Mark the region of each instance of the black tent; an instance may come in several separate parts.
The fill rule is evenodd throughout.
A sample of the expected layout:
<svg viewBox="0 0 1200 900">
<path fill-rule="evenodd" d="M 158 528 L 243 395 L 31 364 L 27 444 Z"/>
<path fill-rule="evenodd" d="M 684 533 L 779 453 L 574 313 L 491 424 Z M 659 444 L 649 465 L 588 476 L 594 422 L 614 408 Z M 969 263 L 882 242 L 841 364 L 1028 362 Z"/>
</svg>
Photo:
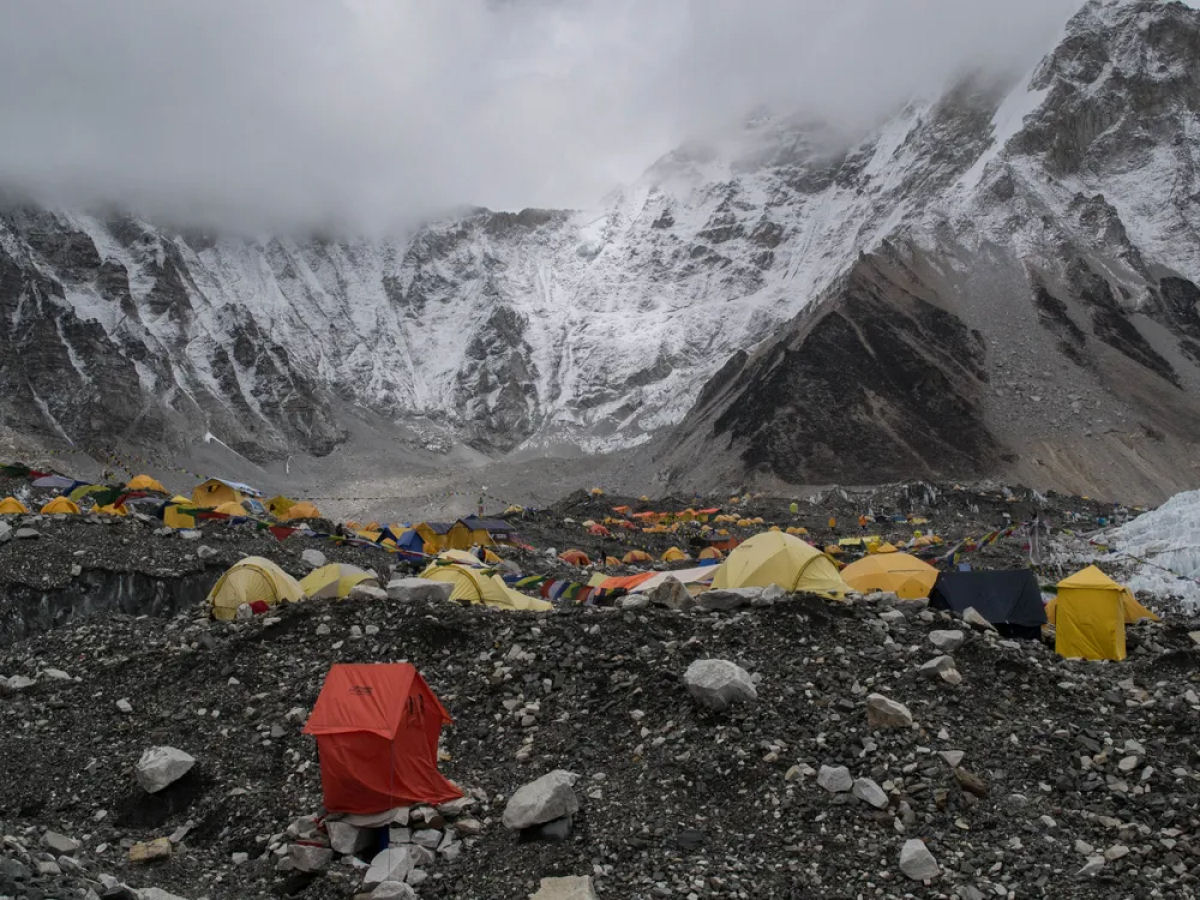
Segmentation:
<svg viewBox="0 0 1200 900">
<path fill-rule="evenodd" d="M 1032 569 L 1016 570 L 941 572 L 929 596 L 932 608 L 951 610 L 960 613 L 970 606 L 991 623 L 1005 636 L 1035 639 L 1040 636 L 1040 626 L 1047 622 L 1039 587 Z"/>
</svg>

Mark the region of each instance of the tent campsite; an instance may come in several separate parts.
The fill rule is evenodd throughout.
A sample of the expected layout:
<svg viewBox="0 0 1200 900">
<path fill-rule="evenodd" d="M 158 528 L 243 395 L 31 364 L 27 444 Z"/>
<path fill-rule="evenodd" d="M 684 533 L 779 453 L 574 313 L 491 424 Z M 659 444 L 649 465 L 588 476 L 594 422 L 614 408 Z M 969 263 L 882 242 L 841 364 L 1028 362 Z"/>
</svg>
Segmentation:
<svg viewBox="0 0 1200 900">
<path fill-rule="evenodd" d="M 902 599 L 915 599 L 928 597 L 938 577 L 938 570 L 927 563 L 907 553 L 888 553 L 870 554 L 846 566 L 841 572 L 842 579 L 855 590 L 865 594 L 877 590 L 893 592 Z"/>
<path fill-rule="evenodd" d="M 839 599 L 851 590 L 838 573 L 835 565 L 826 555 L 797 537 L 781 532 L 768 531 L 756 535 L 739 544 L 716 569 L 712 584 L 712 588 L 757 587 L 776 585 L 788 591 L 801 591 Z"/>
<path fill-rule="evenodd" d="M 238 607 L 245 603 L 255 612 L 264 612 L 270 607 L 284 601 L 297 602 L 303 599 L 305 593 L 299 583 L 273 562 L 264 557 L 244 557 L 222 574 L 211 590 L 206 601 L 215 619 L 229 621 L 235 619 Z"/>
</svg>

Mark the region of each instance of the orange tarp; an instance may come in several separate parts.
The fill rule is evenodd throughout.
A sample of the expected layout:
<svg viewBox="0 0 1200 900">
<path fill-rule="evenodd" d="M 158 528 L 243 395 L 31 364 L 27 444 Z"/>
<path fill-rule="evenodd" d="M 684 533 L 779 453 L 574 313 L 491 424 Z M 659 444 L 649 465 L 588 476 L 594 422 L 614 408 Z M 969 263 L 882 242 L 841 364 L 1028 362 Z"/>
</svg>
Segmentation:
<svg viewBox="0 0 1200 900">
<path fill-rule="evenodd" d="M 600 584 L 600 588 L 606 590 L 611 589 L 622 588 L 629 590 L 635 587 L 660 573 L 651 571 L 629 576 L 616 576 L 607 578 Z"/>
<path fill-rule="evenodd" d="M 405 805 L 443 803 L 463 794 L 437 770 L 438 740 L 442 726 L 453 720 L 411 663 L 383 664 L 334 664 L 329 671 L 303 733 L 314 735 L 317 740 L 325 808 L 333 813 L 370 814 Z"/>
</svg>

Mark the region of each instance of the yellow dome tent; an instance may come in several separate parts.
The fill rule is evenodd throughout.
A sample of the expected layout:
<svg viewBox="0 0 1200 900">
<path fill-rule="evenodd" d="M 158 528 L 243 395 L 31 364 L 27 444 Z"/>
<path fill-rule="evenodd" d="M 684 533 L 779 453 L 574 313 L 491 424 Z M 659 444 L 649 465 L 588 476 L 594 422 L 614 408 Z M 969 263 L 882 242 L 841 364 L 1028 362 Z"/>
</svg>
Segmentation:
<svg viewBox="0 0 1200 900">
<path fill-rule="evenodd" d="M 466 565 L 478 568 L 483 566 L 483 561 L 467 550 L 457 549 L 449 549 L 438 554 L 438 558 L 444 560 L 448 560 L 456 564 Z"/>
<path fill-rule="evenodd" d="M 240 516 L 244 517 L 250 515 L 243 505 L 239 502 L 228 501 L 220 504 L 213 509 L 212 512 L 232 516 Z"/>
<path fill-rule="evenodd" d="M 440 565 L 435 563 L 422 572 L 421 578 L 449 583 L 455 586 L 449 600 L 469 604 L 481 604 L 503 609 L 529 611 L 544 611 L 552 609 L 553 605 L 547 601 L 527 596 L 508 587 L 499 575 L 487 575 L 477 569 L 457 564 Z"/>
<path fill-rule="evenodd" d="M 278 518 L 284 518 L 286 513 L 298 502 L 282 495 L 277 495 L 267 500 L 264 505 L 269 513 Z"/>
<path fill-rule="evenodd" d="M 294 520 L 320 518 L 321 514 L 316 506 L 312 503 L 308 501 L 298 501 L 280 513 L 276 513 L 278 518 L 289 521 Z"/>
<path fill-rule="evenodd" d="M 120 517 L 124 517 L 128 515 L 127 511 L 124 506 L 117 506 L 109 503 L 108 505 L 98 506 L 91 510 L 96 514 Z"/>
<path fill-rule="evenodd" d="M 703 560 L 712 559 L 719 560 L 723 558 L 723 554 L 718 548 L 711 546 L 703 548 L 699 554 L 698 558 Z"/>
<path fill-rule="evenodd" d="M 673 546 L 664 551 L 661 557 L 661 561 L 668 562 L 682 561 L 690 558 L 684 551 L 677 547 Z"/>
<path fill-rule="evenodd" d="M 846 566 L 841 573 L 842 579 L 854 590 L 865 593 L 877 590 L 893 592 L 903 599 L 915 599 L 928 597 L 939 574 L 937 569 L 927 563 L 908 554 L 895 552 L 869 555 Z"/>
<path fill-rule="evenodd" d="M 211 607 L 213 618 L 224 621 L 234 620 L 239 605 L 245 604 L 253 606 L 259 604 L 269 607 L 285 601 L 297 602 L 303 599 L 304 591 L 300 584 L 273 562 L 261 557 L 246 557 L 233 565 L 215 583 L 205 602 Z"/>
<path fill-rule="evenodd" d="M 1145 617 L 1158 622 L 1159 617 L 1139 603 L 1127 586 L 1120 585 L 1095 566 L 1091 565 L 1057 583 L 1057 595 L 1046 607 L 1047 621 L 1056 626 L 1056 650 L 1061 656 L 1118 660 L 1126 657 L 1124 625 Z"/>
<path fill-rule="evenodd" d="M 167 494 L 168 492 L 161 482 L 146 474 L 140 474 L 133 477 L 126 485 L 126 489 L 130 491 L 143 491 Z"/>
<path fill-rule="evenodd" d="M 43 514 L 69 514 L 78 515 L 81 511 L 76 503 L 62 496 L 57 496 L 44 505 L 39 511 Z"/>
<path fill-rule="evenodd" d="M 310 598 L 339 599 L 345 598 L 353 587 L 366 582 L 375 587 L 380 587 L 378 578 L 373 574 L 358 567 L 346 564 L 332 563 L 315 569 L 298 582 L 306 597 Z"/>
<path fill-rule="evenodd" d="M 636 549 L 627 552 L 622 559 L 623 563 L 627 564 L 632 564 L 651 561 L 652 557 L 644 551 Z"/>
<path fill-rule="evenodd" d="M 28 514 L 29 510 L 25 505 L 12 496 L 0 500 L 0 515 L 5 515 Z"/>
<path fill-rule="evenodd" d="M 832 560 L 815 548 L 798 538 L 782 532 L 764 532 L 750 538 L 738 545 L 716 569 L 712 585 L 714 589 L 724 588 L 778 585 L 788 591 L 801 591 L 837 598 L 849 592 L 850 588 L 840 577 Z"/>
</svg>

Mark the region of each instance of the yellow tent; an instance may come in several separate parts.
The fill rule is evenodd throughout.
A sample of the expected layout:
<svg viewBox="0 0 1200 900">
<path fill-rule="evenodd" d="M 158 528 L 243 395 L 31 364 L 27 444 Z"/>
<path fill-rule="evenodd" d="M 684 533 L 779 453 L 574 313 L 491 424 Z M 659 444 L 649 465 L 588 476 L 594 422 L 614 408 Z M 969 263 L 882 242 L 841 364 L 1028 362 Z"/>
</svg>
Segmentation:
<svg viewBox="0 0 1200 900">
<path fill-rule="evenodd" d="M 1046 606 L 1047 621 L 1056 626 L 1056 652 L 1065 657 L 1081 657 L 1087 659 L 1123 659 L 1126 655 L 1124 626 L 1143 617 L 1158 621 L 1159 617 L 1138 603 L 1128 588 L 1115 582 L 1095 566 L 1091 565 L 1057 583 L 1057 597 Z"/>
<path fill-rule="evenodd" d="M 467 550 L 453 549 L 449 549 L 438 554 L 438 559 L 448 560 L 457 564 L 466 565 L 474 567 L 481 567 L 483 562 Z"/>
<path fill-rule="evenodd" d="M 652 557 L 643 550 L 634 549 L 627 552 L 621 560 L 626 564 L 635 564 L 635 563 L 651 561 Z"/>
<path fill-rule="evenodd" d="M 719 560 L 723 558 L 723 554 L 718 548 L 711 546 L 703 548 L 699 554 L 699 559 L 715 559 Z"/>
<path fill-rule="evenodd" d="M 552 609 L 552 604 L 545 600 L 529 597 L 508 587 L 499 575 L 487 575 L 477 569 L 457 564 L 439 565 L 435 563 L 422 572 L 421 577 L 454 585 L 450 600 L 468 604 L 481 604 L 509 610 L 544 611 Z"/>
<path fill-rule="evenodd" d="M 140 474 L 133 477 L 126 486 L 126 489 L 132 491 L 143 491 L 156 492 L 165 494 L 168 493 L 162 483 L 150 476 L 145 474 Z"/>
<path fill-rule="evenodd" d="M 815 548 L 796 537 L 785 533 L 767 531 L 754 536 L 739 544 L 716 569 L 712 585 L 714 589 L 722 588 L 778 585 L 788 591 L 802 591 L 837 598 L 849 592 L 850 588 L 840 577 L 832 560 Z"/>
<path fill-rule="evenodd" d="M 192 496 L 192 501 L 195 506 L 202 508 L 215 508 L 225 503 L 239 503 L 246 495 L 219 479 L 209 479 L 194 488 Z"/>
<path fill-rule="evenodd" d="M 248 512 L 240 502 L 229 501 L 222 503 L 214 508 L 212 512 L 233 516 L 249 516 Z"/>
<path fill-rule="evenodd" d="M 678 547 L 672 546 L 661 555 L 661 560 L 665 562 L 672 562 L 685 560 L 689 559 L 688 555 Z"/>
<path fill-rule="evenodd" d="M 285 601 L 297 602 L 303 599 L 304 591 L 299 583 L 270 560 L 260 557 L 246 557 L 233 565 L 220 577 L 206 598 L 215 619 L 226 621 L 234 619 L 239 606 L 261 604 L 269 607 Z"/>
<path fill-rule="evenodd" d="M 80 509 L 77 504 L 63 496 L 59 496 L 52 499 L 41 508 L 40 512 L 43 514 L 80 514 Z"/>
<path fill-rule="evenodd" d="M 28 514 L 29 510 L 25 505 L 13 497 L 9 496 L 0 501 L 0 515 Z"/>
<path fill-rule="evenodd" d="M 371 586 L 380 587 L 377 576 L 353 565 L 333 563 L 315 569 L 298 582 L 305 595 L 310 598 L 345 598 L 353 587 L 364 582 L 369 582 Z"/>
<path fill-rule="evenodd" d="M 294 520 L 320 518 L 321 514 L 316 506 L 310 502 L 306 501 L 299 501 L 291 505 L 285 510 L 280 513 L 275 513 L 279 518 L 285 520 Z"/>
<path fill-rule="evenodd" d="M 501 557 L 486 547 L 484 549 L 484 561 L 489 564 L 499 564 L 503 561 Z"/>
<path fill-rule="evenodd" d="M 164 525 L 172 528 L 187 529 L 194 528 L 196 524 L 196 519 L 193 513 L 195 509 L 190 500 L 185 500 L 181 503 L 177 502 L 171 503 L 163 508 L 163 517 Z"/>
<path fill-rule="evenodd" d="M 868 544 L 868 553 L 873 554 L 893 554 L 897 552 L 898 548 L 890 542 L 885 541 L 881 543 L 875 542 Z"/>
<path fill-rule="evenodd" d="M 97 514 L 124 517 L 128 514 L 124 506 L 118 506 L 110 504 L 96 507 L 91 511 Z"/>
<path fill-rule="evenodd" d="M 295 505 L 297 502 L 282 495 L 277 495 L 265 501 L 265 506 L 270 514 L 278 518 L 283 518 L 285 513 Z"/>
<path fill-rule="evenodd" d="M 938 570 L 927 563 L 908 554 L 894 552 L 870 555 L 848 565 L 841 572 L 842 579 L 854 590 L 865 593 L 877 590 L 893 592 L 903 599 L 915 599 L 928 597 L 938 576 Z"/>
</svg>

